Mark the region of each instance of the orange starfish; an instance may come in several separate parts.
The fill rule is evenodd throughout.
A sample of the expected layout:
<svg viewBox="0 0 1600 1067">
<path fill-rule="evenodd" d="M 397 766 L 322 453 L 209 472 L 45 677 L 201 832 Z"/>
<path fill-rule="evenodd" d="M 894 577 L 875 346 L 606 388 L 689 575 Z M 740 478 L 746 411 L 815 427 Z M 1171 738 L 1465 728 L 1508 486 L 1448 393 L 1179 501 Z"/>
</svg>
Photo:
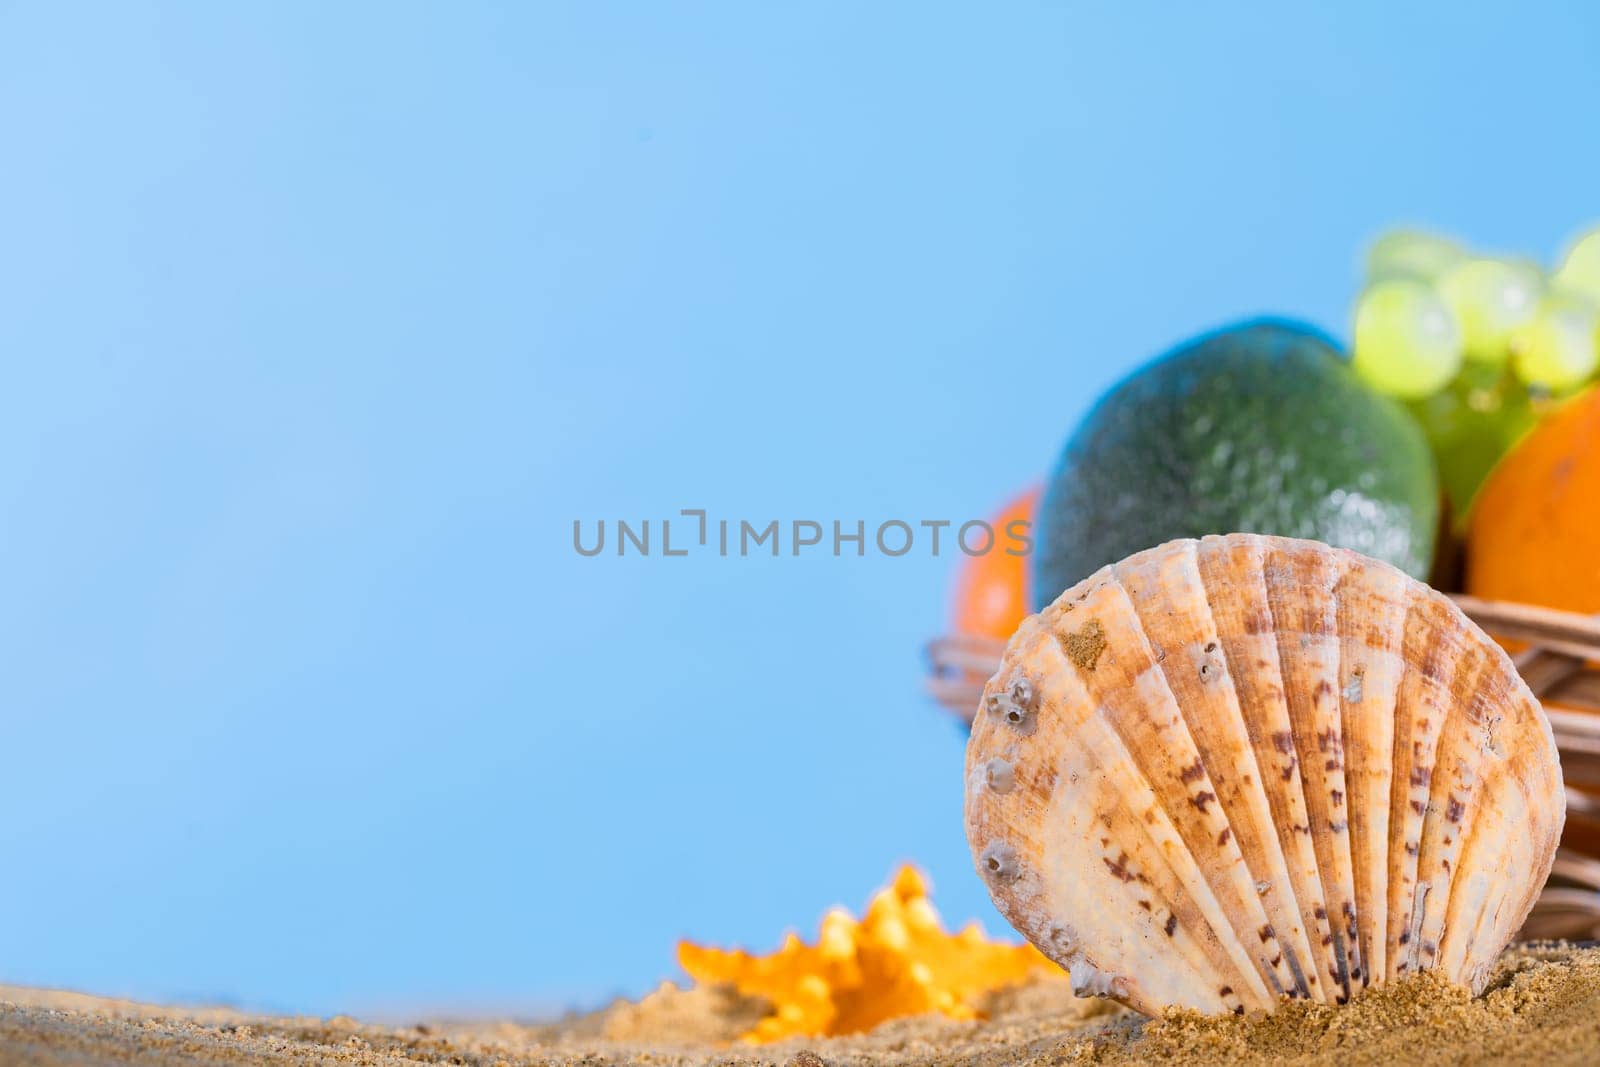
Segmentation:
<svg viewBox="0 0 1600 1067">
<path fill-rule="evenodd" d="M 777 951 L 765 956 L 680 942 L 678 953 L 682 968 L 699 983 L 731 982 L 741 994 L 760 996 L 772 1002 L 774 1011 L 741 1038 L 759 1044 L 796 1036 L 814 1036 L 860 1032 L 896 1016 L 938 1012 L 957 1019 L 978 1018 L 977 1003 L 983 994 L 1038 973 L 1061 976 L 1060 969 L 1031 946 L 989 941 L 975 921 L 955 935 L 946 932 L 928 896 L 927 881 L 911 864 L 901 868 L 890 886 L 874 896 L 860 922 L 840 907 L 824 915 L 816 945 L 807 945 L 791 932 Z"/>
</svg>

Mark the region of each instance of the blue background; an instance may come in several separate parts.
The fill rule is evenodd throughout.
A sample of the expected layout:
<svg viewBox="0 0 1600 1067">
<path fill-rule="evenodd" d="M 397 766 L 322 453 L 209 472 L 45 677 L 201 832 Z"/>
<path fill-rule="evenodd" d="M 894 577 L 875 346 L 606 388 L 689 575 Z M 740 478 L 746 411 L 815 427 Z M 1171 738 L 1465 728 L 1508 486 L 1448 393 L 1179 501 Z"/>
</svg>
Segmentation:
<svg viewBox="0 0 1600 1067">
<path fill-rule="evenodd" d="M 1303 316 L 1342 334 L 1362 243 L 1395 221 L 1431 223 L 1488 247 L 1549 256 L 1597 211 L 1600 16 L 1592 5 L 1057 4 L 935 9 L 927 6 L 391 4 L 0 4 L 0 932 L 0 980 L 318 1012 L 461 1008 L 539 1012 L 644 989 L 672 972 L 676 937 L 768 947 L 836 902 L 856 907 L 904 858 L 928 867 L 947 918 L 993 917 L 960 836 L 960 736 L 920 694 L 922 641 L 942 629 L 955 558 L 579 558 L 571 521 L 659 518 L 692 506 L 737 519 L 972 519 L 1040 475 L 1097 391 L 1168 344 L 1230 318 L 1267 311 Z"/>
</svg>

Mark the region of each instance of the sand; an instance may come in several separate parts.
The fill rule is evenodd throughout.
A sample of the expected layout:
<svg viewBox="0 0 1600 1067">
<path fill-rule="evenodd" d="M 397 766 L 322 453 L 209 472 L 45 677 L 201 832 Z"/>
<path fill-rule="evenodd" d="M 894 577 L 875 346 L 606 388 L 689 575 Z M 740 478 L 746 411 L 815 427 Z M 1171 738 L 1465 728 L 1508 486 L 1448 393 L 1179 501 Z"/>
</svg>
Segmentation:
<svg viewBox="0 0 1600 1067">
<path fill-rule="evenodd" d="M 175 1009 L 75 994 L 0 986 L 0 1064 L 57 1067 L 109 1064 L 416 1064 L 701 1067 L 755 1064 L 783 1067 L 936 1065 L 1211 1064 L 1245 1067 L 1254 1064 L 1461 1064 L 1506 1062 L 1585 1064 L 1600 1062 L 1600 948 L 1546 946 L 1512 949 L 1502 958 L 1486 993 L 1477 999 L 1428 975 L 1364 994 L 1344 1008 L 1291 1005 L 1270 1016 L 1206 1019 L 1178 1012 L 1150 1021 L 1099 1002 L 1076 1002 L 1060 980 L 1041 980 L 993 996 L 987 1022 L 959 1023 L 932 1016 L 897 1020 L 866 1034 L 755 1047 L 724 1043 L 759 1016 L 764 1006 L 721 990 L 680 990 L 667 986 L 637 1003 L 620 1002 L 600 1012 L 544 1024 L 505 1022 L 433 1022 L 400 1027 L 366 1024 L 354 1019 L 271 1018 L 218 1009 Z"/>
</svg>

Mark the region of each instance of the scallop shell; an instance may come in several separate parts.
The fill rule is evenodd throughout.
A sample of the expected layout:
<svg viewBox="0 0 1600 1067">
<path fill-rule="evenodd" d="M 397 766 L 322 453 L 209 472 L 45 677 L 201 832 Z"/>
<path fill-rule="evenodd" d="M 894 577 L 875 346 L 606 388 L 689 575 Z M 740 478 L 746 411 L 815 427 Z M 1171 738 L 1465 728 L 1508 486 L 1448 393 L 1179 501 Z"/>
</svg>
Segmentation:
<svg viewBox="0 0 1600 1067">
<path fill-rule="evenodd" d="M 1021 625 L 984 693 L 967 750 L 966 821 L 969 844 L 998 908 L 1021 933 L 1069 972 L 1078 994 L 1108 996 L 1149 1015 L 1174 1005 L 1211 1013 L 1273 1008 L 1288 997 L 1340 1003 L 1365 986 L 1430 968 L 1480 993 L 1496 956 L 1525 919 L 1549 871 L 1564 819 L 1565 797 L 1549 722 L 1504 652 L 1446 598 L 1387 564 L 1313 541 L 1234 534 L 1170 542 L 1098 571 Z"/>
</svg>

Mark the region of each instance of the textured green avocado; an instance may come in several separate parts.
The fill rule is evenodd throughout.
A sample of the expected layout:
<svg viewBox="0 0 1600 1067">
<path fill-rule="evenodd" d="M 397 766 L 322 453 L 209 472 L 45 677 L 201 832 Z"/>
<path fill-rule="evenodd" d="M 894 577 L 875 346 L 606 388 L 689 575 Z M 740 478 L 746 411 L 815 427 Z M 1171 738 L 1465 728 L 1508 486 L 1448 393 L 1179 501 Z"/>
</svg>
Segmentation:
<svg viewBox="0 0 1600 1067">
<path fill-rule="evenodd" d="M 1390 562 L 1414 577 L 1426 580 L 1432 563 L 1440 505 L 1438 477 L 1423 431 L 1402 405 L 1366 389 L 1324 334 L 1290 321 L 1258 320 L 1204 335 L 1133 373 L 1102 398 L 1068 441 L 1039 509 L 1033 589 L 1036 608 L 1049 604 L 1064 590 L 1105 565 L 1170 539 L 1243 531 L 1312 538 Z"/>
</svg>

